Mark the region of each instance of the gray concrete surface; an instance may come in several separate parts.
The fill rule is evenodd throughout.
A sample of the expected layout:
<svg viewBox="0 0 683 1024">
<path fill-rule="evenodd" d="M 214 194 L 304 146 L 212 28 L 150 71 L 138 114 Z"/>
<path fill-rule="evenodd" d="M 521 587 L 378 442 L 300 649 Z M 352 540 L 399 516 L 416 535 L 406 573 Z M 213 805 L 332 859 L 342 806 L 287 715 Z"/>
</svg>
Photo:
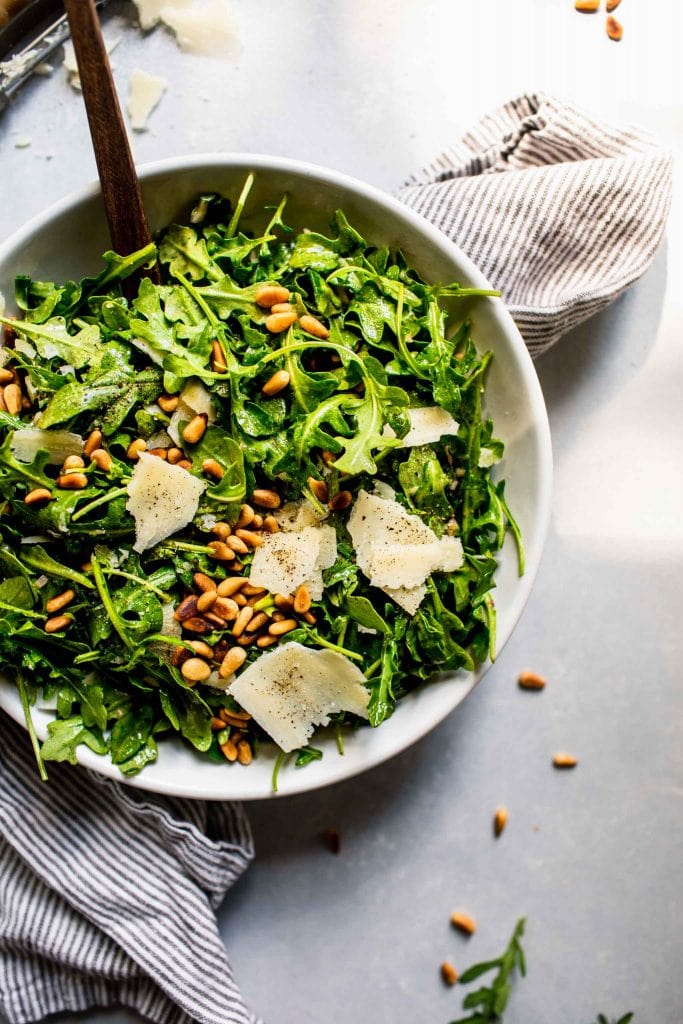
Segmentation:
<svg viewBox="0 0 683 1024">
<path fill-rule="evenodd" d="M 667 244 L 648 275 L 609 309 L 573 333 L 536 364 L 550 413 L 556 461 L 556 486 L 550 535 L 536 587 L 514 636 L 474 694 L 431 735 L 386 765 L 326 791 L 251 807 L 258 857 L 220 911 L 221 929 L 245 995 L 269 1024 L 443 1024 L 458 1017 L 462 992 L 442 986 L 437 965 L 447 958 L 459 968 L 500 951 L 518 916 L 528 916 L 528 979 L 515 985 L 505 1024 L 591 1024 L 600 1010 L 610 1017 L 634 1010 L 636 1024 L 679 1024 L 683 1018 L 683 814 L 683 705 L 680 668 L 683 547 L 681 280 L 683 268 L 680 198 L 676 195 Z M 168 76 L 169 88 L 146 133 L 134 139 L 138 159 L 221 149 L 279 153 L 328 164 L 390 189 L 490 107 L 528 86 L 560 93 L 616 119 L 639 120 L 683 151 L 683 100 L 676 50 L 683 18 L 675 0 L 663 1 L 656 19 L 636 5 L 623 4 L 624 42 L 616 47 L 605 38 L 601 19 L 581 18 L 566 4 L 535 0 L 473 4 L 458 0 L 389 3 L 233 0 L 239 54 L 226 64 L 179 53 L 164 32 L 142 38 L 129 22 L 130 5 L 115 3 L 106 30 L 121 39 L 113 58 L 122 92 L 134 66 Z M 30 85 L 0 120 L 0 233 L 6 235 L 32 214 L 95 175 L 79 99 L 59 71 Z M 468 941 L 448 927 L 454 907 L 470 910 L 480 925 Z M 528 665 L 549 677 L 541 694 L 520 693 L 515 676 Z M 581 763 L 571 774 L 554 771 L 549 761 L 558 748 L 574 752 Z M 509 826 L 497 842 L 491 835 L 491 812 L 501 802 L 510 809 Z M 326 826 L 339 829 L 343 850 L 336 858 L 319 841 Z M 96 1024 L 131 1024 L 131 1014 L 88 1013 Z"/>
</svg>

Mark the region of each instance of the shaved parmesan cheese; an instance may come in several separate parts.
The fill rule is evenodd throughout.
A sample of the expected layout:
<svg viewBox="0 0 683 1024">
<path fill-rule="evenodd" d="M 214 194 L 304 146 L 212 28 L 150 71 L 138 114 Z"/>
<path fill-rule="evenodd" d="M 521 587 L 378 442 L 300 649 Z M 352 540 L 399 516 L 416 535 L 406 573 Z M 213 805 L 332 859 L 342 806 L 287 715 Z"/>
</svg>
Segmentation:
<svg viewBox="0 0 683 1024">
<path fill-rule="evenodd" d="M 168 4 L 170 0 L 134 0 L 138 13 L 141 28 L 146 31 L 154 27 L 160 20 L 162 8 Z"/>
<path fill-rule="evenodd" d="M 481 447 L 478 462 L 478 467 L 483 468 L 489 468 L 495 464 L 498 460 L 498 458 L 492 449 L 485 447 Z"/>
<path fill-rule="evenodd" d="M 145 551 L 172 535 L 190 523 L 195 515 L 200 497 L 207 485 L 179 466 L 173 465 L 146 452 L 141 452 L 127 488 L 129 498 L 125 507 L 135 519 L 136 533 L 136 543 L 132 546 L 137 553 Z"/>
<path fill-rule="evenodd" d="M 180 395 L 180 401 L 170 420 L 167 430 L 175 445 L 182 447 L 182 441 L 180 435 L 180 424 L 188 422 L 197 415 L 206 415 L 209 424 L 216 420 L 216 413 L 209 393 L 200 381 L 191 381 L 183 390 Z"/>
<path fill-rule="evenodd" d="M 222 58 L 235 56 L 239 49 L 233 17 L 227 0 L 205 0 L 201 5 L 192 0 L 168 0 L 160 12 L 160 18 L 175 34 L 177 43 L 181 50 L 201 55 Z"/>
<path fill-rule="evenodd" d="M 150 74 L 140 69 L 133 69 L 130 80 L 130 88 L 127 107 L 132 129 L 140 132 L 146 130 L 148 118 L 160 101 L 167 87 L 168 83 L 165 78 Z"/>
<path fill-rule="evenodd" d="M 409 408 L 407 412 L 410 422 L 410 429 L 401 442 L 401 447 L 411 447 L 437 443 L 443 436 L 458 434 L 459 424 L 449 412 L 438 406 L 431 407 Z M 383 431 L 388 436 L 395 436 L 393 429 L 387 425 Z"/>
<path fill-rule="evenodd" d="M 313 650 L 293 641 L 262 655 L 230 683 L 228 691 L 286 753 L 305 745 L 316 726 L 328 725 L 330 714 L 347 711 L 367 719 L 369 695 L 362 672 L 346 657 L 330 650 Z"/>
<path fill-rule="evenodd" d="M 250 581 L 253 585 L 264 587 L 272 593 L 293 594 L 302 583 L 307 585 L 314 600 L 321 599 L 323 591 L 322 571 L 334 563 L 336 556 L 336 534 L 334 528 L 327 526 L 306 526 L 300 532 L 284 531 L 264 536 L 264 543 L 255 550 L 250 573 Z"/>
<path fill-rule="evenodd" d="M 70 455 L 81 455 L 84 444 L 83 438 L 77 434 L 61 430 L 45 430 L 38 428 L 15 429 L 10 444 L 13 455 L 20 462 L 31 463 L 34 459 L 40 450 L 48 452 L 47 464 L 61 466 L 66 458 Z"/>
<path fill-rule="evenodd" d="M 414 614 L 426 594 L 425 580 L 435 571 L 454 571 L 462 565 L 463 557 L 462 545 L 459 539 L 446 536 L 439 538 L 415 515 L 411 515 L 398 502 L 361 490 L 348 520 L 347 527 L 355 548 L 357 564 L 373 586 L 377 586 L 410 614 Z"/>
<path fill-rule="evenodd" d="M 299 502 L 289 502 L 277 510 L 273 514 L 283 532 L 299 532 L 307 526 L 318 526 L 323 520 L 324 516 L 320 514 L 308 500 L 305 499 Z"/>
</svg>

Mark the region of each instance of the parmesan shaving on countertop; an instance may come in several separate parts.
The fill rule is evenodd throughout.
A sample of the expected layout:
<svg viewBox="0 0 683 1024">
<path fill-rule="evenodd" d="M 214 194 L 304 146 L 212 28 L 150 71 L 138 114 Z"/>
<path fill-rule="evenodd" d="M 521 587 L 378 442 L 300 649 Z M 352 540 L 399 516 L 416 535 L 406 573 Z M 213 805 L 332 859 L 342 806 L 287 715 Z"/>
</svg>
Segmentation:
<svg viewBox="0 0 683 1024">
<path fill-rule="evenodd" d="M 180 49 L 199 55 L 221 58 L 231 58 L 240 53 L 234 21 L 228 0 L 167 0 L 134 0 L 142 30 L 149 30 L 161 22 L 173 32 Z"/>
<path fill-rule="evenodd" d="M 169 463 L 146 452 L 141 452 L 127 488 L 129 497 L 125 508 L 135 518 L 136 536 L 135 551 L 142 552 L 151 548 L 188 525 L 196 513 L 200 497 L 206 487 L 206 483 L 198 479 L 181 467 Z"/>
<path fill-rule="evenodd" d="M 127 107 L 132 129 L 139 132 L 146 130 L 148 118 L 160 101 L 168 85 L 167 80 L 160 76 L 153 75 L 139 69 L 134 69 L 131 74 Z"/>
<path fill-rule="evenodd" d="M 444 536 L 439 538 L 416 515 L 412 515 L 398 502 L 361 490 L 354 504 L 347 526 L 355 549 L 357 564 L 373 586 L 377 586 L 410 614 L 414 614 L 426 594 L 425 580 L 435 571 L 454 571 L 462 565 L 464 555 L 461 542 L 458 538 Z"/>
<path fill-rule="evenodd" d="M 261 656 L 245 670 L 239 673 L 227 690 L 284 751 L 289 752 L 306 744 L 316 726 L 328 725 L 331 714 L 346 711 L 367 719 L 369 695 L 362 672 L 345 656 L 330 650 L 311 649 L 290 641 Z"/>
</svg>

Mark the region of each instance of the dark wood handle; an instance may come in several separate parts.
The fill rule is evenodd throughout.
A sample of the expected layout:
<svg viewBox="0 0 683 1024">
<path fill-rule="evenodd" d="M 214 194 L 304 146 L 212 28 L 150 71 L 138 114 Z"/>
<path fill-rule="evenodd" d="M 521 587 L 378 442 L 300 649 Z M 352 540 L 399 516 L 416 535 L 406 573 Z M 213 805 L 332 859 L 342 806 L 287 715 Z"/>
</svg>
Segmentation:
<svg viewBox="0 0 683 1024">
<path fill-rule="evenodd" d="M 95 5 L 93 0 L 63 0 L 70 27 L 98 170 L 113 249 L 121 255 L 127 255 L 149 244 L 151 235 L 144 207 L 139 183 Z M 159 282 L 158 265 L 148 275 Z"/>
</svg>

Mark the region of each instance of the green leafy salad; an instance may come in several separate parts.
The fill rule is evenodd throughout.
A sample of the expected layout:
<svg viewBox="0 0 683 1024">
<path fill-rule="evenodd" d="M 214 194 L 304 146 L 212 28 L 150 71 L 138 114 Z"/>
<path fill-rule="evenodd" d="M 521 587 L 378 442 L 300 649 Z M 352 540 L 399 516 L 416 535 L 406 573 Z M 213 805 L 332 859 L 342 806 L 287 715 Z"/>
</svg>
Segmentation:
<svg viewBox="0 0 683 1024">
<path fill-rule="evenodd" d="M 383 724 L 402 697 L 442 670 L 471 669 L 495 652 L 494 572 L 507 529 L 514 534 L 523 571 L 520 535 L 490 468 L 504 452 L 481 408 L 490 354 L 477 351 L 459 298 L 496 293 L 424 282 L 400 252 L 368 243 L 337 210 L 329 237 L 307 230 L 295 234 L 285 223 L 286 198 L 265 212 L 258 238 L 239 229 L 252 181 L 251 174 L 235 203 L 219 195 L 200 196 L 185 225 L 173 224 L 150 246 L 125 258 L 108 251 L 100 276 L 59 285 L 18 276 L 15 288 L 16 317 L 0 317 L 5 337 L 0 372 L 0 665 L 16 679 L 41 774 L 50 760 L 75 762 L 79 744 L 110 758 L 128 776 L 157 759 L 159 742 L 181 739 L 217 762 L 249 765 L 264 740 L 280 746 L 276 769 L 289 757 L 299 766 L 323 756 L 309 741 L 318 725 L 335 728 L 340 753 L 345 729 Z M 33 705 L 55 711 L 42 745 L 31 724 Z M 152 267 L 159 260 L 162 284 L 155 283 Z"/>
</svg>

